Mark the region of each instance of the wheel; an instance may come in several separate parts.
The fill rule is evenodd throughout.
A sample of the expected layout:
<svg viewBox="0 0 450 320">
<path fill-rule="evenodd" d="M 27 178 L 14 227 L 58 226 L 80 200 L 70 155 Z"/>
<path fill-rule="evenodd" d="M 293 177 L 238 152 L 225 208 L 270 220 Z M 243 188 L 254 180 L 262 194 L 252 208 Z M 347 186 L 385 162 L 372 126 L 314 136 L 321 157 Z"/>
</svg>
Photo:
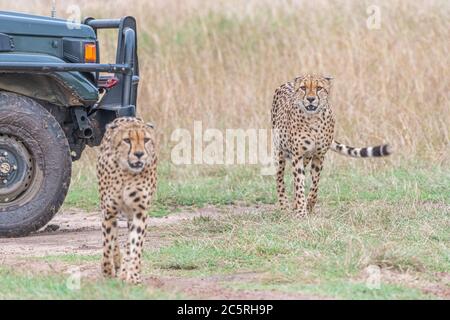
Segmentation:
<svg viewBox="0 0 450 320">
<path fill-rule="evenodd" d="M 32 99 L 12 93 L 0 92 L 0 237 L 13 237 L 24 236 L 43 227 L 52 219 L 62 205 L 70 184 L 72 164 L 69 145 L 64 132 L 54 117 L 43 107 Z"/>
</svg>

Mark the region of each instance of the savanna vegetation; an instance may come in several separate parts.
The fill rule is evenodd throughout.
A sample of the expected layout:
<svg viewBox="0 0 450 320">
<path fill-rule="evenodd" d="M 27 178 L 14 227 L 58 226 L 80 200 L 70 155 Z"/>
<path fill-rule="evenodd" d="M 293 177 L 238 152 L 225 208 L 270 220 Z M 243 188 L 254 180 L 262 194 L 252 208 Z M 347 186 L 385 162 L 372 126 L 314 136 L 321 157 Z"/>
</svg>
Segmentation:
<svg viewBox="0 0 450 320">
<path fill-rule="evenodd" d="M 260 1 L 142 0 L 101 2 L 60 0 L 57 4 L 60 17 L 68 17 L 70 5 L 79 5 L 83 16 L 102 18 L 134 15 L 139 22 L 139 51 L 142 77 L 139 98 L 139 115 L 157 125 L 160 159 L 158 196 L 150 215 L 164 217 L 180 211 L 213 206 L 224 212 L 219 217 L 200 218 L 168 227 L 152 227 L 149 232 L 169 241 L 162 247 L 149 247 L 145 259 L 145 275 L 195 279 L 205 276 L 223 276 L 251 272 L 258 275 L 247 281 L 224 281 L 221 285 L 228 290 L 297 293 L 327 298 L 380 299 L 450 298 L 450 119 L 449 38 L 450 4 L 444 0 L 422 1 L 377 1 L 381 19 L 379 29 L 367 28 L 371 1 Z M 317 214 L 302 221 L 277 211 L 274 177 L 261 175 L 258 166 L 176 166 L 171 162 L 172 132 L 180 127 L 192 131 L 194 121 L 202 121 L 204 128 L 217 128 L 224 131 L 230 128 L 270 128 L 269 114 L 274 90 L 281 84 L 304 72 L 325 73 L 334 77 L 332 103 L 337 119 L 337 136 L 341 142 L 359 146 L 389 142 L 396 153 L 387 159 L 353 160 L 330 154 L 327 158 Z M 0 298 L 190 298 L 189 294 L 155 288 L 131 288 L 113 281 L 104 281 L 98 276 L 76 293 L 67 289 L 62 274 L 39 275 L 0 266 Z M 99 204 L 95 176 L 96 150 L 90 150 L 75 164 L 73 182 L 64 207 L 96 212 Z M 49 15 L 52 1 L 0 1 L 1 10 L 16 10 Z M 97 263 L 99 255 L 52 255 L 50 251 L 48 257 L 28 258 L 78 265 Z M 104 31 L 102 45 L 103 62 L 113 59 L 116 36 Z M 368 265 L 379 267 L 381 274 L 381 288 L 369 289 L 366 284 Z"/>
</svg>

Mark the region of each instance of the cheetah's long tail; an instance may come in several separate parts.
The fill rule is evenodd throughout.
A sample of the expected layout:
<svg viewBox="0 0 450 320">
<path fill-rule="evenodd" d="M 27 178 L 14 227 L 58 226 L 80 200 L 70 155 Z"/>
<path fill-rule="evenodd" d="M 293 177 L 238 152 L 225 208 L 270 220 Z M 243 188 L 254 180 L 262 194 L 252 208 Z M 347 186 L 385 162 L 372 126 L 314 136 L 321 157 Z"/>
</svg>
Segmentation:
<svg viewBox="0 0 450 320">
<path fill-rule="evenodd" d="M 392 153 L 391 147 L 388 144 L 377 146 L 372 147 L 356 148 L 344 145 L 334 140 L 330 148 L 334 151 L 342 155 L 349 156 L 355 158 L 364 158 L 379 157 L 383 157 L 391 155 Z"/>
</svg>

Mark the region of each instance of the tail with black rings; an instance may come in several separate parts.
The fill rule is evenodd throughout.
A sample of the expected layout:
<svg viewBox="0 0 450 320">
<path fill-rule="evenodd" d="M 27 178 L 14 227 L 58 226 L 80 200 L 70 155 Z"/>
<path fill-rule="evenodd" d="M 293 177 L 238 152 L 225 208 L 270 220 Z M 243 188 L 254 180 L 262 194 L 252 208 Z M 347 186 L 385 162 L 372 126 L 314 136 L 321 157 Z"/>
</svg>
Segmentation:
<svg viewBox="0 0 450 320">
<path fill-rule="evenodd" d="M 385 157 L 391 155 L 392 151 L 391 147 L 387 144 L 372 147 L 356 148 L 344 145 L 334 140 L 330 148 L 334 151 L 342 155 L 343 155 L 355 158 L 366 158 Z"/>
</svg>

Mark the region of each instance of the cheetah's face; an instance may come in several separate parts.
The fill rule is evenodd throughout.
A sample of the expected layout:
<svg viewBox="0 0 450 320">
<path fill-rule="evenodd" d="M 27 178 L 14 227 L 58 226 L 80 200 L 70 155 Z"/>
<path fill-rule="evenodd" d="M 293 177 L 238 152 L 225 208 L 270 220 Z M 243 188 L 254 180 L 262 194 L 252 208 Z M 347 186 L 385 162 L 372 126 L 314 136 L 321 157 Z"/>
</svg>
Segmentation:
<svg viewBox="0 0 450 320">
<path fill-rule="evenodd" d="M 149 126 L 144 124 L 140 125 L 125 126 L 117 132 L 114 139 L 116 150 L 116 155 L 121 168 L 134 174 L 138 174 L 144 170 L 146 166 L 152 163 L 155 156 L 154 143 L 154 136 L 153 129 Z"/>
<path fill-rule="evenodd" d="M 295 106 L 301 108 L 305 112 L 309 114 L 313 114 L 320 111 L 322 107 L 326 105 L 331 85 L 331 78 L 322 76 L 306 75 L 306 76 L 297 78 L 295 81 L 295 85 L 294 102 L 293 100 Z"/>
</svg>

